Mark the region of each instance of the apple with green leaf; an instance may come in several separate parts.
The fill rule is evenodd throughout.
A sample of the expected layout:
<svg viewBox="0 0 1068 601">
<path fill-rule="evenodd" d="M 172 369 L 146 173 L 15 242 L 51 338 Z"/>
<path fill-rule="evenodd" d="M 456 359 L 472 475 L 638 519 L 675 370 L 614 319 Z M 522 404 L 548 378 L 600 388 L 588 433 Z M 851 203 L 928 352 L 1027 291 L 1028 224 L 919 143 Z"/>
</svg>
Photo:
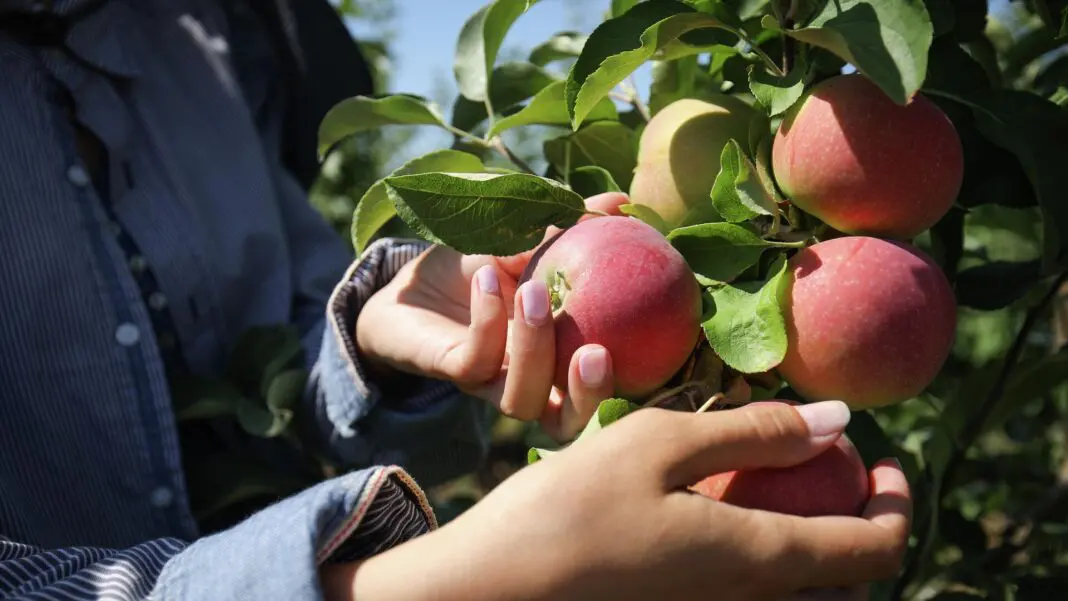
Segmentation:
<svg viewBox="0 0 1068 601">
<path fill-rule="evenodd" d="M 533 256 L 527 270 L 529 277 L 543 280 L 550 290 L 556 345 L 556 386 L 566 391 L 569 361 L 575 351 L 584 345 L 596 343 L 605 347 L 612 359 L 616 394 L 627 399 L 639 399 L 659 389 L 677 373 L 692 353 L 698 338 L 702 308 L 701 293 L 694 275 L 683 257 L 657 230 L 636 218 L 619 216 L 605 216 L 581 221 L 547 241 Z"/>
</svg>

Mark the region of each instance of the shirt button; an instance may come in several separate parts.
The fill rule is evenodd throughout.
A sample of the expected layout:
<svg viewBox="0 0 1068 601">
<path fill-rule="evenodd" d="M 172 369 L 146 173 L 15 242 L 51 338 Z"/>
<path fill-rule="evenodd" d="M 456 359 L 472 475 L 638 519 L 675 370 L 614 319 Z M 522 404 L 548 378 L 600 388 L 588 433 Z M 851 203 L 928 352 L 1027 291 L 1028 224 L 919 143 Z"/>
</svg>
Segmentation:
<svg viewBox="0 0 1068 601">
<path fill-rule="evenodd" d="M 129 323 L 124 323 L 119 325 L 115 332 L 115 338 L 120 345 L 128 347 L 136 344 L 140 338 L 140 333 L 139 329 L 135 324 Z"/>
<path fill-rule="evenodd" d="M 170 506 L 173 500 L 173 494 L 170 488 L 164 486 L 160 486 L 153 490 L 150 497 L 150 501 L 153 506 L 161 509 Z"/>
<path fill-rule="evenodd" d="M 167 305 L 167 298 L 162 292 L 154 292 L 149 296 L 148 303 L 151 308 L 157 311 L 163 310 Z"/>
<path fill-rule="evenodd" d="M 75 164 L 69 167 L 67 171 L 67 177 L 70 182 L 79 187 L 84 187 L 90 184 L 91 180 L 87 171 L 80 165 Z"/>
</svg>

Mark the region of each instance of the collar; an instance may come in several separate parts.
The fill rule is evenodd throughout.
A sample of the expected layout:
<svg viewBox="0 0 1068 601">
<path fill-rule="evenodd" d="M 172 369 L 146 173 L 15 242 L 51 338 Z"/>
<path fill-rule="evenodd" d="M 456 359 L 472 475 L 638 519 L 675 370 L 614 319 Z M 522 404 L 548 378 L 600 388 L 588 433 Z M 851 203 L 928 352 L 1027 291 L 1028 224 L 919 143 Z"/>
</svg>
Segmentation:
<svg viewBox="0 0 1068 601">
<path fill-rule="evenodd" d="M 60 32 L 57 37 L 77 59 L 106 74 L 128 79 L 137 77 L 140 73 L 135 54 L 129 47 L 129 42 L 124 39 L 122 31 L 136 31 L 136 25 L 127 3 L 115 0 L 0 0 L 0 15 L 16 15 L 20 20 L 21 25 L 15 25 L 16 34 L 30 26 L 38 25 Z"/>
</svg>

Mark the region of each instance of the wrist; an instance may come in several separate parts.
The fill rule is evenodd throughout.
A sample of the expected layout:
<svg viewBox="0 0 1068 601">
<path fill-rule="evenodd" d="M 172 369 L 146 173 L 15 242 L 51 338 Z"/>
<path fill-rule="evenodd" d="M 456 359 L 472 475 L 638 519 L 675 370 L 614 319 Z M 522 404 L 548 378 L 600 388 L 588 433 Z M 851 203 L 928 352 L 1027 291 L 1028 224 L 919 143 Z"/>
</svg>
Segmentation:
<svg viewBox="0 0 1068 601">
<path fill-rule="evenodd" d="M 474 588 L 478 586 L 477 578 L 466 580 L 455 573 L 456 566 L 450 566 L 448 562 L 452 557 L 445 543 L 439 541 L 440 531 L 435 531 L 403 543 L 383 553 L 370 557 L 355 565 L 347 567 L 348 597 L 336 597 L 328 601 L 345 601 L 357 599 L 361 601 L 477 601 L 480 597 L 474 594 Z M 458 552 L 454 547 L 451 554 Z"/>
</svg>

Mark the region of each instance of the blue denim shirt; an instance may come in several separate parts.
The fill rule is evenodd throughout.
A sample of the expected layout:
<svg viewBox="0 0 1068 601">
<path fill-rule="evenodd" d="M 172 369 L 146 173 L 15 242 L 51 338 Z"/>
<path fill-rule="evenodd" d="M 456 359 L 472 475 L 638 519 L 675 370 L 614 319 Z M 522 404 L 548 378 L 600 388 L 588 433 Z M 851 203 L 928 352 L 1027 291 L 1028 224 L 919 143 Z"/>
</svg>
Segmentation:
<svg viewBox="0 0 1068 601">
<path fill-rule="evenodd" d="M 363 302 L 424 246 L 386 239 L 355 261 L 280 163 L 281 97 L 266 34 L 250 19 L 233 19 L 218 0 L 109 0 L 80 20 L 67 35 L 68 50 L 31 46 L 0 32 L 0 481 L 0 598 L 73 599 L 318 599 L 317 567 L 321 562 L 370 554 L 434 527 L 434 516 L 412 474 L 426 485 L 472 468 L 485 450 L 483 407 L 443 382 L 423 381 L 410 399 L 386 399 L 362 373 L 352 340 L 354 321 Z M 191 515 L 173 406 L 162 358 L 169 347 L 154 330 L 153 311 L 166 311 L 184 360 L 198 374 L 218 373 L 239 333 L 258 324 L 297 323 L 312 373 L 302 406 L 324 451 L 354 470 L 268 507 L 234 527 L 204 537 Z M 106 151 L 109 184 L 103 192 L 94 185 L 78 145 L 75 122 L 93 134 Z M 80 0 L 0 0 L 0 8 L 43 9 L 65 14 L 85 3 Z M 150 267 L 159 293 L 147 302 L 137 275 Z M 117 231 L 133 241 L 135 257 L 119 241 Z"/>
</svg>

